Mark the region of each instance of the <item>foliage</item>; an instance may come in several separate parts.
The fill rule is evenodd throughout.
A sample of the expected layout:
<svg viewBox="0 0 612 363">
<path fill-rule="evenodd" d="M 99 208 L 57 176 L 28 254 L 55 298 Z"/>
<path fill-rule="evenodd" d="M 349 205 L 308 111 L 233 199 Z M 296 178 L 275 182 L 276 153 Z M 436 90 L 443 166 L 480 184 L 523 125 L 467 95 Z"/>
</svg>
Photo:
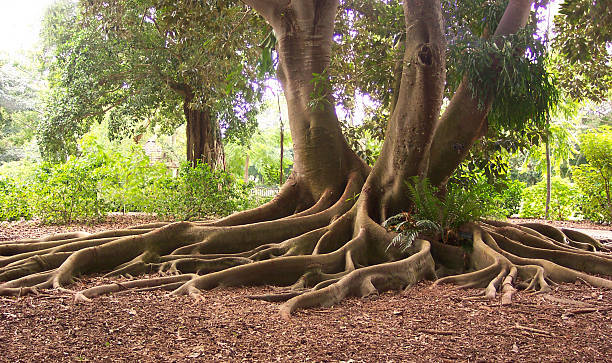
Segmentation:
<svg viewBox="0 0 612 363">
<path fill-rule="evenodd" d="M 509 178 L 509 154 L 501 149 L 491 155 L 491 159 L 487 162 L 484 157 L 473 158 L 465 160 L 454 172 L 448 183 L 455 188 L 460 188 L 467 191 L 471 190 L 475 187 L 485 193 L 490 201 L 489 206 L 489 212 L 497 216 L 509 217 L 519 212 L 523 189 L 525 188 L 525 183 Z"/>
<path fill-rule="evenodd" d="M 89 128 L 94 121 L 101 121 L 105 115 L 110 115 L 110 131 L 112 139 L 136 135 L 148 127 L 169 132 L 184 122 L 184 106 L 210 112 L 216 128 L 221 127 L 226 138 L 246 139 L 253 132 L 255 125 L 256 100 L 261 96 L 253 65 L 260 52 L 253 46 L 262 36 L 263 22 L 241 3 L 233 1 L 163 1 L 143 0 L 82 2 L 82 8 L 75 8 L 71 1 L 66 0 L 58 3 L 47 12 L 43 23 L 44 59 L 49 72 L 50 91 L 44 118 L 39 130 L 39 139 L 43 155 L 48 158 L 59 160 L 77 152 L 76 142 Z"/>
<path fill-rule="evenodd" d="M 243 183 L 224 171 L 212 169 L 206 163 L 199 163 L 194 167 L 185 161 L 180 168 L 178 177 L 174 178 L 168 175 L 156 179 L 148 191 L 150 202 L 149 211 L 164 217 L 169 217 L 182 220 L 188 220 L 199 219 L 213 215 L 227 215 L 236 211 L 244 209 L 250 206 L 250 196 L 249 192 L 251 185 Z"/>
<path fill-rule="evenodd" d="M 2 176 L 0 179 L 0 207 L 0 220 L 7 220 L 9 221 L 21 219 L 30 219 L 32 216 L 32 211 L 29 207 L 29 203 L 28 203 L 30 196 L 27 191 L 27 187 L 24 182 L 20 183 L 12 178 Z"/>
<path fill-rule="evenodd" d="M 39 101 L 38 92 L 40 88 L 40 75 L 32 69 L 32 65 L 25 60 L 13 60 L 0 56 L 0 162 L 14 161 L 23 157 L 29 150 L 28 146 L 34 135 L 34 131 L 39 118 Z"/>
<path fill-rule="evenodd" d="M 98 184 L 102 177 L 99 171 L 99 163 L 95 160 L 71 156 L 65 163 L 58 164 L 44 163 L 40 164 L 35 171 L 35 175 L 31 189 L 34 214 L 45 222 L 52 223 L 67 223 L 78 220 L 88 220 L 100 218 L 109 211 L 109 207 L 104 201 L 98 189 Z"/>
<path fill-rule="evenodd" d="M 495 96 L 492 108 L 488 115 L 489 124 L 499 125 L 501 129 L 520 130 L 524 128 L 527 119 L 535 126 L 543 126 L 549 117 L 549 112 L 559 101 L 559 92 L 555 87 L 547 70 L 545 61 L 546 51 L 544 45 L 533 36 L 534 30 L 530 25 L 516 34 L 488 39 L 473 38 L 464 40 L 451 46 L 449 51 L 456 54 L 450 56 L 458 60 L 452 65 L 457 69 L 446 78 L 452 89 L 456 89 L 465 74 L 474 97 L 482 103 Z M 524 50 L 522 56 L 516 57 L 517 49 Z"/>
<path fill-rule="evenodd" d="M 524 190 L 526 186 L 523 182 L 516 180 L 508 179 L 501 183 L 500 204 L 500 211 L 507 217 L 514 215 L 519 213 Z"/>
<path fill-rule="evenodd" d="M 419 233 L 425 233 L 434 234 L 444 242 L 463 244 L 468 236 L 462 234 L 461 227 L 488 215 L 495 214 L 494 200 L 490 197 L 491 187 L 483 183 L 477 184 L 468 189 L 452 185 L 442 197 L 442 192 L 437 188 L 431 185 L 427 179 L 419 179 L 415 177 L 407 184 L 413 206 L 412 212 L 398 214 L 386 220 L 382 225 L 399 233 L 392 243 L 401 245 L 404 249 L 409 248 L 412 243 Z"/>
<path fill-rule="evenodd" d="M 378 121 L 378 117 L 375 115 L 373 119 L 368 119 L 361 124 L 356 126 L 350 126 L 342 123 L 343 133 L 351 149 L 369 165 L 373 166 L 380 154 L 384 140 L 386 123 Z"/>
<path fill-rule="evenodd" d="M 612 6 L 610 1 L 592 0 L 566 0 L 560 3 L 560 9 L 554 20 L 555 34 L 552 46 L 560 51 L 555 60 L 556 65 L 555 70 L 561 86 L 573 99 L 589 99 L 595 101 L 602 101 L 609 97 L 612 86 L 612 72 L 610 72 L 610 65 L 612 61 L 612 54 L 609 50 L 612 43 Z"/>
<path fill-rule="evenodd" d="M 564 220 L 574 215 L 576 211 L 576 202 L 578 198 L 578 192 L 575 186 L 569 180 L 558 177 L 553 177 L 551 181 L 551 191 L 550 214 L 551 218 L 558 220 Z M 540 181 L 540 182 L 524 190 L 520 215 L 523 218 L 543 218 L 545 215 L 546 193 L 546 181 Z"/>
<path fill-rule="evenodd" d="M 581 192 L 580 207 L 581 211 L 586 218 L 596 221 L 603 221 L 612 222 L 612 200 L 611 196 L 612 180 L 612 128 L 607 126 L 603 126 L 598 129 L 580 135 L 580 149 L 586 158 L 587 162 L 572 169 L 573 177 Z"/>
</svg>

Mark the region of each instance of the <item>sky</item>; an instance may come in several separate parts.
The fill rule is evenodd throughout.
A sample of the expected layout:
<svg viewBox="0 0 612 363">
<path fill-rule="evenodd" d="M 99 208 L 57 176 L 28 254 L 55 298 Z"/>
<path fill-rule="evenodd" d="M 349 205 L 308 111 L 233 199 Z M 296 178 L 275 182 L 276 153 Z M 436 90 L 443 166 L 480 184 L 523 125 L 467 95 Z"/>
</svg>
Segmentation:
<svg viewBox="0 0 612 363">
<path fill-rule="evenodd" d="M 38 40 L 39 36 L 41 19 L 46 9 L 55 0 L 0 0 L 0 52 L 5 52 L 11 54 L 15 54 L 32 49 Z"/>
</svg>

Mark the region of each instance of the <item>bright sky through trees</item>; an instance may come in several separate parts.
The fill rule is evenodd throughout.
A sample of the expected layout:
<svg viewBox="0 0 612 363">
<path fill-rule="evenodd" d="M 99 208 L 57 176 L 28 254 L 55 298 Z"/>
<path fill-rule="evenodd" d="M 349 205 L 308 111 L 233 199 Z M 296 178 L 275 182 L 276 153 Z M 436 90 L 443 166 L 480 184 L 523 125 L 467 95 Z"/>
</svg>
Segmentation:
<svg viewBox="0 0 612 363">
<path fill-rule="evenodd" d="M 41 20 L 45 10 L 55 0 L 21 0 L 17 1 L 9 0 L 0 0 L 0 52 L 15 54 L 21 51 L 32 49 L 39 38 Z"/>
</svg>

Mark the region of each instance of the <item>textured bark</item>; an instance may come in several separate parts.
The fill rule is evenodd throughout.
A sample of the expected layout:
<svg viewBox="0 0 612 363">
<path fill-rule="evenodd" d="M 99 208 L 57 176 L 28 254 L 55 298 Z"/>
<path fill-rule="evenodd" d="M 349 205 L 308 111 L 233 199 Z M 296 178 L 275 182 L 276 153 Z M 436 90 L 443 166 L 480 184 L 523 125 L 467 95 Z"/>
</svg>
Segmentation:
<svg viewBox="0 0 612 363">
<path fill-rule="evenodd" d="M 212 168 L 225 169 L 225 160 L 220 130 L 215 120 L 211 119 L 210 111 L 194 109 L 189 106 L 191 99 L 187 99 L 184 103 L 184 114 L 186 119 L 187 153 L 187 159 L 193 166 L 199 160 L 211 166 Z"/>
</svg>

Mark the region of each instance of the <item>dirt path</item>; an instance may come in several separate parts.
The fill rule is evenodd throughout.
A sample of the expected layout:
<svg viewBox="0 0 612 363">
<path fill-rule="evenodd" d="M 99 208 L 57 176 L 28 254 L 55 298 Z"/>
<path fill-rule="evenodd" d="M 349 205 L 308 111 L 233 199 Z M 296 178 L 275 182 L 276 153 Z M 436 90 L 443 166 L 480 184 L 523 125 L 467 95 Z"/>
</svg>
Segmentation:
<svg viewBox="0 0 612 363">
<path fill-rule="evenodd" d="M 87 305 L 74 305 L 71 295 L 57 292 L 35 297 L 12 298 L 0 297 L 0 361 L 14 362 L 67 361 L 176 361 L 180 362 L 203 361 L 353 361 L 357 362 L 418 361 L 450 362 L 461 361 L 562 361 L 599 362 L 612 361 L 612 291 L 592 288 L 581 283 L 556 285 L 552 297 L 519 293 L 513 306 L 501 307 L 498 301 L 464 300 L 476 294 L 476 290 L 453 290 L 452 285 L 431 289 L 431 283 L 423 283 L 399 293 L 387 293 L 363 299 L 350 299 L 334 307 L 298 312 L 289 322 L 279 319 L 278 304 L 248 300 L 245 296 L 279 289 L 271 287 L 221 289 L 204 292 L 202 301 L 186 297 L 171 297 L 161 292 L 134 292 L 98 298 Z M 99 277 L 85 279 L 72 288 L 78 289 L 109 281 Z M 33 233 L 43 232 L 39 225 Z M 114 221 L 113 228 L 122 222 Z"/>
</svg>

